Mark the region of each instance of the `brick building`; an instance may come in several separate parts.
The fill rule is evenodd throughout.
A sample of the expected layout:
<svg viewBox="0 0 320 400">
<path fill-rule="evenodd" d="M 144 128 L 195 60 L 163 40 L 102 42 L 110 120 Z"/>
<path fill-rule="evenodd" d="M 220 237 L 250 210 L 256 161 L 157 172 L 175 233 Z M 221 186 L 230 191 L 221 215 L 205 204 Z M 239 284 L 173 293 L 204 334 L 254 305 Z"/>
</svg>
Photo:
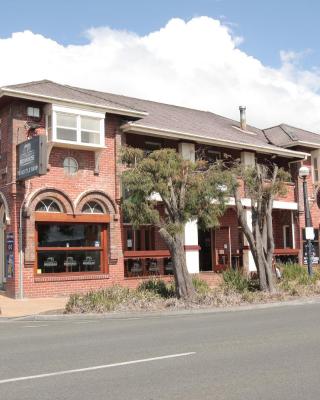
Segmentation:
<svg viewBox="0 0 320 400">
<path fill-rule="evenodd" d="M 37 297 L 68 294 L 106 287 L 116 283 L 132 287 L 151 275 L 170 277 L 172 269 L 169 253 L 153 225 L 136 230 L 123 221 L 119 206 L 121 195 L 121 166 L 118 160 L 119 148 L 125 144 L 149 151 L 163 147 L 172 147 L 186 158 L 195 159 L 199 153 L 212 161 L 226 154 L 247 164 L 271 159 L 292 173 L 292 182 L 288 183 L 288 192 L 285 198 L 275 199 L 274 207 L 275 256 L 284 259 L 303 258 L 304 218 L 302 187 L 297 172 L 302 163 L 311 167 L 312 175 L 308 178 L 309 198 L 316 235 L 314 243 L 315 253 L 319 256 L 320 195 L 318 191 L 320 158 L 320 138 L 317 134 L 284 125 L 263 130 L 247 125 L 244 116 L 241 123 L 212 113 L 63 85 L 45 80 L 1 88 L 0 94 L 0 284 L 9 296 Z M 212 282 L 217 278 L 216 272 L 228 266 L 254 271 L 253 259 L 239 227 L 234 207 L 234 201 L 231 197 L 229 206 L 217 229 L 204 232 L 198 229 L 196 221 L 188 223 L 185 230 L 185 247 L 188 270 L 193 273 L 199 273 Z M 46 136 L 46 174 L 20 180 L 17 169 L 17 145 L 38 136 Z M 243 198 L 243 203 L 248 205 L 247 212 L 249 222 L 251 217 L 248 199 Z"/>
</svg>

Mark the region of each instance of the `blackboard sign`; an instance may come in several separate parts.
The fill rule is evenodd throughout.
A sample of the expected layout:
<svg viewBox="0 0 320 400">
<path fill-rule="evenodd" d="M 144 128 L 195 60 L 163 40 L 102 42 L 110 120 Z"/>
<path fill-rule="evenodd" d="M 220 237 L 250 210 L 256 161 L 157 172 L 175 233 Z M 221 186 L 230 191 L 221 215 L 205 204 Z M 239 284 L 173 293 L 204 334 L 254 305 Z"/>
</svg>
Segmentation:
<svg viewBox="0 0 320 400">
<path fill-rule="evenodd" d="M 23 180 L 28 179 L 35 176 L 43 175 L 47 173 L 47 138 L 43 135 L 39 135 L 17 145 L 17 155 L 18 159 L 17 172 L 17 180 Z"/>
</svg>

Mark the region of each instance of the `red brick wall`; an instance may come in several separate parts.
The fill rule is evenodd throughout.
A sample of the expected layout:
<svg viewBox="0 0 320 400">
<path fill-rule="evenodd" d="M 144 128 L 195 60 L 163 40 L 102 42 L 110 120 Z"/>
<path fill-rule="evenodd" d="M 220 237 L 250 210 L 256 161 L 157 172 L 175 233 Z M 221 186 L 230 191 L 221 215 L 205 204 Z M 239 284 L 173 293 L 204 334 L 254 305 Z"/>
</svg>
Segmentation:
<svg viewBox="0 0 320 400">
<path fill-rule="evenodd" d="M 10 210 L 11 223 L 6 230 L 14 233 L 15 241 L 15 274 L 14 279 L 9 279 L 5 287 L 9 295 L 18 296 L 19 280 L 18 234 L 19 212 L 23 198 L 27 197 L 23 220 L 23 250 L 25 255 L 24 264 L 24 292 L 26 297 L 61 295 L 101 288 L 117 283 L 133 287 L 140 281 L 136 279 L 124 279 L 123 247 L 120 212 L 118 206 L 120 195 L 120 171 L 121 167 L 117 166 L 117 152 L 125 136 L 117 131 L 122 122 L 120 117 L 113 115 L 107 115 L 106 120 L 105 148 L 100 158 L 100 168 L 99 175 L 95 174 L 95 162 L 94 153 L 89 151 L 61 148 L 53 148 L 49 160 L 49 169 L 47 174 L 19 184 L 15 183 L 16 173 L 16 145 L 26 139 L 29 133 L 25 126 L 28 119 L 26 115 L 27 106 L 44 105 L 29 101 L 13 100 L 0 108 L 1 128 L 2 132 L 0 170 L 7 165 L 9 171 L 5 174 L 0 174 L 0 190 L 6 197 Z M 34 210 L 37 202 L 49 195 L 55 197 L 62 205 L 66 212 L 72 214 L 77 214 L 81 212 L 81 207 L 86 200 L 96 198 L 103 202 L 111 217 L 109 229 L 109 274 L 84 274 L 80 276 L 44 276 L 34 274 L 35 252 L 35 225 Z M 229 208 L 221 221 L 221 225 L 231 226 L 231 234 L 232 252 L 236 252 L 239 247 L 239 235 L 237 218 L 233 209 Z M 64 173 L 62 163 L 66 156 L 74 157 L 79 165 L 79 172 L 74 176 L 69 176 Z M 126 142 L 131 145 L 137 145 L 143 147 L 143 142 L 149 138 L 141 136 L 127 135 Z M 319 224 L 320 213 L 318 207 L 313 206 L 312 210 L 314 223 Z M 157 249 L 165 249 L 165 245 L 156 232 L 155 240 Z M 163 140 L 163 145 L 177 148 L 177 141 Z M 239 157 L 239 151 L 227 149 L 227 153 L 235 157 Z M 295 194 L 293 185 L 290 193 L 284 200 L 292 200 Z M 43 133 L 43 129 L 38 129 L 38 134 Z M 225 241 L 221 235 L 222 247 Z M 40 122 L 44 127 L 44 118 Z M 219 234 L 216 239 L 219 243 Z"/>
</svg>

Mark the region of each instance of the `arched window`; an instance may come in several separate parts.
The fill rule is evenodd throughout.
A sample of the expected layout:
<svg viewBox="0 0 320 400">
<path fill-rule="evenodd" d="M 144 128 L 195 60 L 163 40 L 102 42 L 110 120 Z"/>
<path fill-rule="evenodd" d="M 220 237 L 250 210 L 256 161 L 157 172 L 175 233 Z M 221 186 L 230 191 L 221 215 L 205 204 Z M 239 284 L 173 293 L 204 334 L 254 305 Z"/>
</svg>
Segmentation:
<svg viewBox="0 0 320 400">
<path fill-rule="evenodd" d="M 82 209 L 82 213 L 91 214 L 103 214 L 104 212 L 104 211 L 101 205 L 95 201 L 90 201 L 86 203 L 85 204 Z"/>
<path fill-rule="evenodd" d="M 61 208 L 60 206 L 55 200 L 47 198 L 48 199 L 41 200 L 37 205 L 35 210 L 37 211 L 44 212 L 58 213 L 61 212 Z"/>
</svg>

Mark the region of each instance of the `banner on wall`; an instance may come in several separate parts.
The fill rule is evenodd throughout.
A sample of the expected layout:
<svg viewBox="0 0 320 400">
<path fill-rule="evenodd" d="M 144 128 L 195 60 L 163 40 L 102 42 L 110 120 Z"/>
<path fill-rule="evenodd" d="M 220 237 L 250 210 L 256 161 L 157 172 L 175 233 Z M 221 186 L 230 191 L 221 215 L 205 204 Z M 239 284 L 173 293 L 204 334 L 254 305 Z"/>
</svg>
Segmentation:
<svg viewBox="0 0 320 400">
<path fill-rule="evenodd" d="M 7 238 L 6 240 L 7 244 L 7 248 L 6 267 L 6 277 L 8 278 L 12 278 L 14 275 L 14 237 L 13 233 L 7 233 Z"/>
</svg>

